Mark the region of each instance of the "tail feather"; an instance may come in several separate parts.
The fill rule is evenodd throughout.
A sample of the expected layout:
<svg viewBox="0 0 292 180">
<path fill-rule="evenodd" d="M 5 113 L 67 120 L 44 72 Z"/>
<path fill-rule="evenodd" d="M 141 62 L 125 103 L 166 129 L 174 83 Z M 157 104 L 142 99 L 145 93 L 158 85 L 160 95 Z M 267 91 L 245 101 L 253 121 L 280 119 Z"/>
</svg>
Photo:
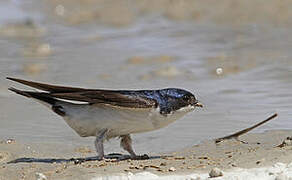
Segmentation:
<svg viewBox="0 0 292 180">
<path fill-rule="evenodd" d="M 16 93 L 24 96 L 30 98 L 34 98 L 41 101 L 45 102 L 51 105 L 55 105 L 55 104 L 57 100 L 52 97 L 47 93 L 40 92 L 24 91 L 13 88 L 10 88 L 8 89 Z"/>
<path fill-rule="evenodd" d="M 68 87 L 52 85 L 41 83 L 30 81 L 15 78 L 9 77 L 5 77 L 8 79 L 25 85 L 39 89 L 45 91 L 53 93 L 60 93 L 73 92 L 77 92 L 85 90 L 86 89 L 80 88 Z"/>
<path fill-rule="evenodd" d="M 21 95 L 22 95 L 29 98 L 33 98 L 42 102 L 44 102 L 49 105 L 54 112 L 61 116 L 65 116 L 66 113 L 65 112 L 62 106 L 57 103 L 59 100 L 56 99 L 52 97 L 51 96 L 49 93 L 40 92 L 24 91 L 16 89 L 11 87 L 9 90 Z"/>
<path fill-rule="evenodd" d="M 31 98 L 30 94 L 24 91 L 22 91 L 11 87 L 7 89 L 11 91 L 12 91 L 20 95 L 22 95 L 26 97 Z"/>
</svg>

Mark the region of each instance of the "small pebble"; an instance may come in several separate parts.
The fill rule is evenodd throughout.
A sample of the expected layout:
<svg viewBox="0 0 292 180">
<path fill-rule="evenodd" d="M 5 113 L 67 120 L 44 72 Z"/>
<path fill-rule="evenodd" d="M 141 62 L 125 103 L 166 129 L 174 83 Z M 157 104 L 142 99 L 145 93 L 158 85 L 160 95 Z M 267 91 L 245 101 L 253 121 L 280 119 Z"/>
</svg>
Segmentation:
<svg viewBox="0 0 292 180">
<path fill-rule="evenodd" d="M 15 143 L 15 140 L 13 139 L 7 139 L 6 142 L 6 144 L 10 144 Z"/>
<path fill-rule="evenodd" d="M 213 168 L 209 173 L 210 178 L 218 177 L 223 176 L 223 172 L 218 168 Z"/>
<path fill-rule="evenodd" d="M 232 167 L 237 167 L 237 165 L 235 164 L 231 164 Z"/>
<path fill-rule="evenodd" d="M 173 167 L 170 167 L 169 170 L 171 172 L 173 172 L 177 170 Z"/>
<path fill-rule="evenodd" d="M 42 173 L 38 173 L 38 171 L 35 175 L 36 179 L 39 180 L 47 180 L 47 177 Z"/>
<path fill-rule="evenodd" d="M 221 68 L 217 68 L 216 70 L 216 74 L 219 75 L 221 75 L 223 73 L 223 69 Z"/>
<path fill-rule="evenodd" d="M 257 161 L 256 163 L 257 165 L 261 163 L 261 161 Z"/>
<path fill-rule="evenodd" d="M 166 162 L 163 162 L 159 165 L 162 166 L 166 166 Z"/>
</svg>

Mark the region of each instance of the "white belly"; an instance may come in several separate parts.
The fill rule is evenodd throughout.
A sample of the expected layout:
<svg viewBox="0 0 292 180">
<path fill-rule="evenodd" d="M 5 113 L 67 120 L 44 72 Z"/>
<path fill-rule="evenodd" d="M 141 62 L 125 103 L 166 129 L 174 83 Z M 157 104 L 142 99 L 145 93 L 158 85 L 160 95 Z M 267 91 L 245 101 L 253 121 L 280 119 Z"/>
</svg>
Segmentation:
<svg viewBox="0 0 292 180">
<path fill-rule="evenodd" d="M 138 133 L 155 130 L 166 126 L 171 123 L 180 118 L 188 112 L 194 108 L 188 108 L 174 113 L 166 116 L 164 116 L 159 113 L 159 109 L 150 109 L 140 108 L 135 109 L 131 108 L 121 108 L 109 105 L 79 105 L 68 103 L 62 104 L 67 115 L 64 118 L 68 125 L 72 128 L 81 136 L 96 136 L 97 132 L 104 129 L 108 129 L 107 137 L 109 138 L 127 134 Z"/>
</svg>

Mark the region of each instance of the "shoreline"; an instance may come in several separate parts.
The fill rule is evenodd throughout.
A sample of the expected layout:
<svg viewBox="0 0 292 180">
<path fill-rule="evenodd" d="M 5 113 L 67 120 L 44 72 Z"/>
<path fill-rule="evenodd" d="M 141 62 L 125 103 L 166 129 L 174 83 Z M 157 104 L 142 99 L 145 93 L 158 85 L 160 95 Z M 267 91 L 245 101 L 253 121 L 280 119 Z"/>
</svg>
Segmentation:
<svg viewBox="0 0 292 180">
<path fill-rule="evenodd" d="M 138 178 L 143 178 L 162 179 L 170 176 L 177 179 L 193 177 L 208 178 L 208 173 L 215 167 L 223 171 L 223 179 L 231 177 L 241 173 L 254 177 L 258 175 L 264 179 L 264 176 L 270 177 L 274 179 L 283 172 L 285 176 L 292 177 L 292 155 L 290 151 L 292 150 L 292 141 L 285 139 L 291 136 L 292 130 L 273 130 L 260 133 L 253 133 L 242 135 L 240 139 L 248 142 L 248 144 L 243 144 L 233 140 L 226 140 L 216 145 L 213 140 L 208 140 L 188 148 L 183 149 L 179 151 L 165 154 L 150 154 L 151 157 L 163 156 L 159 158 L 154 158 L 147 160 L 131 160 L 117 161 L 113 160 L 89 161 L 77 163 L 73 161 L 59 163 L 53 162 L 22 162 L 7 164 L 5 163 L 20 158 L 35 158 L 36 160 L 69 159 L 73 157 L 88 157 L 95 156 L 95 151 L 87 147 L 75 147 L 74 149 L 64 146 L 60 147 L 60 144 L 30 143 L 23 144 L 15 140 L 3 140 L 0 144 L 0 179 L 41 179 L 39 175 L 43 175 L 48 179 L 109 179 Z M 285 140 L 286 144 L 282 147 L 277 147 Z M 278 169 L 276 173 L 268 173 L 274 169 Z"/>
</svg>

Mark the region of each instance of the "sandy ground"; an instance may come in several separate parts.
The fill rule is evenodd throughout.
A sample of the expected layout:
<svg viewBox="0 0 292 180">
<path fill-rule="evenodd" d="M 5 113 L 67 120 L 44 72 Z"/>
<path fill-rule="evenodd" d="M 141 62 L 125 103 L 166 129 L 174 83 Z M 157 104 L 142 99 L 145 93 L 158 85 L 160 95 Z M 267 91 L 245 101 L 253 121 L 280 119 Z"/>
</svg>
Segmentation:
<svg viewBox="0 0 292 180">
<path fill-rule="evenodd" d="M 259 134 L 251 134 L 243 135 L 240 139 L 248 142 L 248 144 L 244 144 L 234 140 L 227 140 L 215 145 L 213 140 L 207 141 L 189 148 L 176 152 L 165 154 L 150 154 L 151 160 L 130 160 L 116 161 L 115 159 L 109 160 L 80 162 L 69 159 L 74 158 L 82 158 L 94 156 L 95 151 L 87 147 L 83 147 L 65 146 L 61 144 L 23 144 L 17 140 L 8 139 L 1 141 L 0 148 L 0 179 L 36 179 L 39 174 L 46 176 L 47 179 L 90 179 L 96 177 L 113 175 L 122 173 L 126 174 L 131 173 L 135 174 L 143 172 L 149 172 L 159 176 L 172 175 L 179 175 L 199 173 L 207 173 L 216 166 L 223 171 L 231 171 L 235 168 L 257 168 L 271 166 L 279 162 L 288 164 L 292 162 L 292 156 L 291 152 L 292 148 L 289 144 L 291 140 L 286 140 L 286 146 L 278 147 L 286 138 L 291 136 L 292 130 L 278 131 L 270 131 Z M 32 158 L 30 159 L 20 159 L 22 158 Z M 15 162 L 7 164 L 10 161 Z"/>
<path fill-rule="evenodd" d="M 0 179 L 37 179 L 37 176 L 49 179 L 89 179 L 101 176 L 113 176 L 121 173 L 126 174 L 152 173 L 161 177 L 199 173 L 207 174 L 216 166 L 225 172 L 232 171 L 237 168 L 257 168 L 270 167 L 280 162 L 291 164 L 291 146 L 275 147 L 291 136 L 292 130 L 282 131 L 271 131 L 261 134 L 248 134 L 240 138 L 250 143 L 245 145 L 231 139 L 216 145 L 211 141 L 207 141 L 195 146 L 172 153 L 160 154 L 149 152 L 151 160 L 97 161 L 79 162 L 75 159 L 96 156 L 93 146 L 76 145 L 79 140 L 69 127 L 54 115 L 47 113 L 47 109 L 38 109 L 38 104 L 8 93 L 9 82 L 5 80 L 4 76 L 10 76 L 50 83 L 93 88 L 126 89 L 149 89 L 168 87 L 181 87 L 194 91 L 200 101 L 207 105 L 205 110 L 196 112 L 195 120 L 191 121 L 194 116 L 187 116 L 185 120 L 147 136 L 140 136 L 134 147 L 139 153 L 152 149 L 156 152 L 168 152 L 188 145 L 192 145 L 201 140 L 219 136 L 254 123 L 253 119 L 261 119 L 265 114 L 277 111 L 282 116 L 277 120 L 267 124 L 266 129 L 292 129 L 291 117 L 292 85 L 291 37 L 292 14 L 290 10 L 291 1 L 267 1 L 263 4 L 259 1 L 210 0 L 204 1 L 128 1 L 72 0 L 52 0 L 44 2 L 33 0 L 32 3 L 17 1 L 2 1 L 0 8 L 0 55 L 0 120 Z M 10 137 L 17 139 L 6 139 Z M 290 140 L 285 141 L 290 144 Z"/>
</svg>

